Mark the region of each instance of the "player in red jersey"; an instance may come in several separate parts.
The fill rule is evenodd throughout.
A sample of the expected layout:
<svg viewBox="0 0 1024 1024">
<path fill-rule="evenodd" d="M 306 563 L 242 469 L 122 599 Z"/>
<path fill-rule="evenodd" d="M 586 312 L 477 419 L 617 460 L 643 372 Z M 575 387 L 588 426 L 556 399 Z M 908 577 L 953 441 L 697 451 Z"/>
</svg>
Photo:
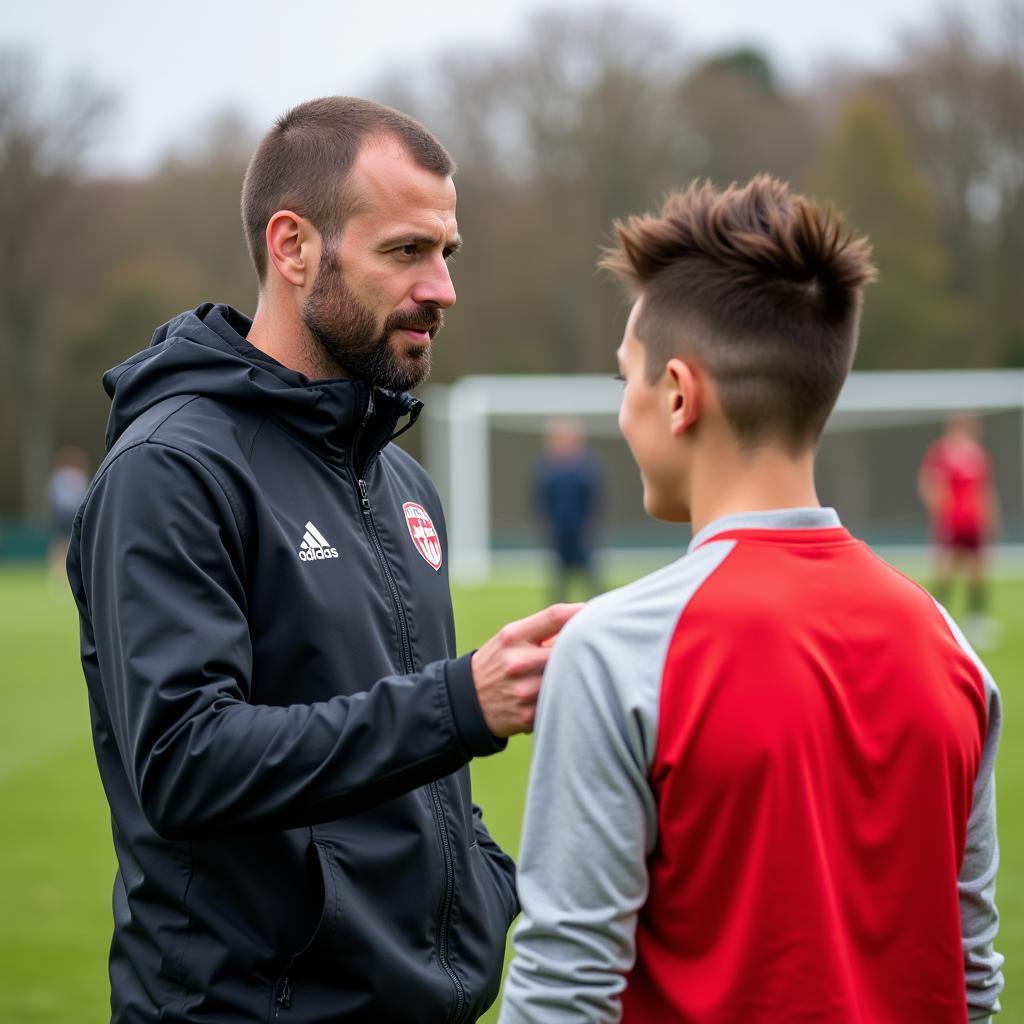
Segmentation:
<svg viewBox="0 0 1024 1024">
<path fill-rule="evenodd" d="M 918 477 L 919 492 L 930 516 L 936 549 L 936 577 L 933 591 L 940 602 L 948 601 L 955 573 L 962 567 L 968 586 L 968 609 L 967 632 L 976 647 L 989 647 L 995 643 L 995 622 L 989 618 L 984 548 L 998 530 L 999 519 L 990 456 L 980 442 L 981 429 L 978 420 L 969 414 L 951 417 L 944 434 L 927 449 Z"/>
<path fill-rule="evenodd" d="M 642 475 L 646 510 L 656 518 L 693 524 L 694 540 L 676 563 L 589 603 L 559 637 L 545 673 L 536 721 L 519 875 L 522 914 L 506 989 L 501 1024 L 624 1021 L 628 1024 L 954 1024 L 988 1020 L 999 1007 L 1002 959 L 992 946 L 997 927 L 994 763 L 1001 717 L 997 687 L 952 620 L 925 590 L 880 560 L 817 501 L 813 473 L 815 446 L 851 365 L 864 286 L 875 276 L 866 240 L 850 236 L 837 217 L 765 176 L 741 188 L 693 187 L 670 197 L 662 213 L 618 224 L 619 246 L 604 262 L 630 283 L 636 297 L 617 356 L 625 386 L 619 424 Z"/>
</svg>

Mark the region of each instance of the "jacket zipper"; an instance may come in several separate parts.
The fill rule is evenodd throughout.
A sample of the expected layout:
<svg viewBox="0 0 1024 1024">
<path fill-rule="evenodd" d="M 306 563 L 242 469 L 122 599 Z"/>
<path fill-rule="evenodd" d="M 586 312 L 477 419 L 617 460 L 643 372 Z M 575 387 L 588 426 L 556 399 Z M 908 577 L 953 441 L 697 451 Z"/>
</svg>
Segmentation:
<svg viewBox="0 0 1024 1024">
<path fill-rule="evenodd" d="M 275 1019 L 279 1018 L 281 1009 L 290 1009 L 292 994 L 291 985 L 289 976 L 285 975 L 281 983 L 280 992 L 277 1002 L 275 1013 Z"/>
<path fill-rule="evenodd" d="M 369 535 L 389 588 L 399 627 L 404 670 L 410 674 L 414 672 L 406 618 L 401 603 L 400 595 L 377 532 L 369 502 L 367 486 L 363 479 L 357 477 L 357 484 L 361 498 L 362 511 Z"/>
<path fill-rule="evenodd" d="M 432 781 L 429 785 L 435 821 L 443 852 L 445 890 L 438 933 L 438 960 L 454 987 L 456 998 L 453 1020 L 458 1021 L 461 1017 L 465 1002 L 465 989 L 448 959 L 448 937 L 450 913 L 454 895 L 453 866 L 451 846 L 438 784 Z M 389 588 L 399 627 L 403 665 L 406 672 L 412 674 L 414 669 L 407 624 L 398 589 L 381 543 L 372 514 L 366 482 L 354 473 L 356 479 L 365 525 Z M 372 392 L 365 416 L 356 440 L 356 446 L 366 423 L 373 411 Z"/>
<path fill-rule="evenodd" d="M 435 821 L 443 852 L 445 893 L 442 906 L 438 937 L 438 960 L 455 988 L 456 1002 L 453 1020 L 457 1021 L 461 1018 L 465 1001 L 465 989 L 448 959 L 448 940 L 449 920 L 454 894 L 453 867 L 450 840 L 437 782 L 431 782 L 428 787 L 431 793 Z M 399 625 L 403 663 L 406 673 L 414 673 L 407 623 L 396 584 L 377 532 L 370 505 L 367 486 L 364 480 L 357 477 L 357 484 L 361 501 L 361 506 L 368 533 L 388 584 Z"/>
<path fill-rule="evenodd" d="M 431 783 L 429 787 L 433 798 L 435 818 L 440 835 L 443 850 L 445 873 L 445 890 L 438 939 L 438 959 L 453 983 L 456 993 L 456 1002 L 453 1017 L 454 1022 L 460 1020 L 464 1009 L 465 999 L 465 991 L 458 976 L 448 960 L 448 939 L 449 919 L 454 893 L 452 854 L 447 826 L 444 819 L 439 789 L 437 783 Z"/>
<path fill-rule="evenodd" d="M 364 480 L 353 471 L 360 496 L 361 508 L 367 531 L 389 588 L 399 627 L 401 648 L 404 670 L 411 674 L 414 670 L 408 633 L 408 627 L 397 586 L 384 552 L 373 518 L 368 495 L 368 489 Z M 373 394 L 371 389 L 367 403 L 367 407 L 353 446 L 353 455 L 358 458 L 358 445 L 367 423 L 374 410 Z"/>
<path fill-rule="evenodd" d="M 280 993 L 276 1001 L 274 1019 L 278 1019 L 282 1009 L 290 1009 L 292 998 L 292 988 L 289 973 L 295 961 L 294 956 L 286 967 L 284 975 L 279 983 Z M 358 445 L 365 427 L 374 411 L 372 388 L 368 395 L 366 408 L 353 445 L 353 458 L 357 457 Z M 405 627 L 398 602 L 398 594 L 390 574 L 385 565 L 385 574 L 391 586 L 393 598 L 404 633 Z M 363 511 L 369 523 L 369 507 L 364 481 L 357 479 L 362 500 Z M 384 565 L 383 552 L 373 529 L 373 535 L 378 555 Z M 403 643 L 408 646 L 407 637 Z"/>
</svg>

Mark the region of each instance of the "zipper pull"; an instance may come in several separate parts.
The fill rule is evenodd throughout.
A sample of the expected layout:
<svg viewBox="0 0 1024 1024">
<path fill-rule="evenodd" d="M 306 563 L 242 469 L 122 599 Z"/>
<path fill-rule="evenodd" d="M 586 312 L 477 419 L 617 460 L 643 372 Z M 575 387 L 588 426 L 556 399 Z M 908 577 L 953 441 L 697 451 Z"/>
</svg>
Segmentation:
<svg viewBox="0 0 1024 1024">
<path fill-rule="evenodd" d="M 291 1005 L 292 991 L 289 977 L 285 977 L 282 983 L 281 995 L 278 1000 L 275 1017 L 279 1017 L 281 1009 L 289 1009 Z"/>
<path fill-rule="evenodd" d="M 362 479 L 358 479 L 357 482 L 361 497 L 361 502 L 363 511 L 368 513 L 370 510 L 370 505 L 368 496 L 366 482 Z"/>
</svg>

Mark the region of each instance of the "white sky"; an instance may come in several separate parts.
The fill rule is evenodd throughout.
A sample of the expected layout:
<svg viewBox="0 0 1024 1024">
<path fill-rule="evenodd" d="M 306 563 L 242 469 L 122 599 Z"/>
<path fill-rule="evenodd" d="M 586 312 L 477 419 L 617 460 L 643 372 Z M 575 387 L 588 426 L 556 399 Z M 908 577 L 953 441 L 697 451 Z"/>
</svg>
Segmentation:
<svg viewBox="0 0 1024 1024">
<path fill-rule="evenodd" d="M 417 67 L 454 47 L 502 48 L 521 34 L 528 14 L 539 9 L 592 9 L 607 5 L 597 0 L 301 0 L 295 3 L 227 0 L 0 0 L 0 47 L 25 47 L 37 56 L 47 79 L 82 70 L 119 95 L 118 112 L 92 163 L 100 169 L 128 172 L 147 170 L 169 145 L 187 138 L 190 127 L 224 106 L 239 107 L 262 132 L 281 111 L 314 95 L 361 92 L 382 73 Z M 666 20 L 688 51 L 752 42 L 766 47 L 784 76 L 798 82 L 819 65 L 832 62 L 879 64 L 895 53 L 902 33 L 929 23 L 943 5 L 935 0 L 642 0 L 631 0 L 625 5 Z M 945 6 L 964 9 L 969 0 L 948 0 Z"/>
</svg>

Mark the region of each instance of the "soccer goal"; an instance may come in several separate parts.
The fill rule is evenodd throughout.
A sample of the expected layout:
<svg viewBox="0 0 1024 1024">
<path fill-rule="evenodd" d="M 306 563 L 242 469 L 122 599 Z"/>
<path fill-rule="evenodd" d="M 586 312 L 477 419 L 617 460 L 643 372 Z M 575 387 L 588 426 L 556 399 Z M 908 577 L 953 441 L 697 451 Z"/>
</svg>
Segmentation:
<svg viewBox="0 0 1024 1024">
<path fill-rule="evenodd" d="M 482 582 L 499 564 L 543 557 L 542 536 L 532 508 L 532 473 L 547 422 L 553 417 L 572 417 L 581 424 L 591 449 L 604 467 L 604 490 L 598 540 L 605 559 L 662 561 L 680 554 L 689 537 L 688 529 L 652 521 L 642 511 L 640 481 L 615 424 L 622 392 L 611 376 L 471 376 L 448 386 L 431 386 L 425 395 L 425 462 L 446 503 L 452 573 L 462 583 Z M 923 453 L 951 413 L 970 411 L 982 418 L 984 442 L 994 459 L 1007 554 L 1021 555 L 1024 538 L 1024 370 L 985 371 L 854 372 L 847 381 L 822 441 L 816 482 L 822 503 L 836 505 L 853 533 L 887 550 L 920 555 L 927 542 L 927 524 L 916 493 L 916 473 Z"/>
</svg>

